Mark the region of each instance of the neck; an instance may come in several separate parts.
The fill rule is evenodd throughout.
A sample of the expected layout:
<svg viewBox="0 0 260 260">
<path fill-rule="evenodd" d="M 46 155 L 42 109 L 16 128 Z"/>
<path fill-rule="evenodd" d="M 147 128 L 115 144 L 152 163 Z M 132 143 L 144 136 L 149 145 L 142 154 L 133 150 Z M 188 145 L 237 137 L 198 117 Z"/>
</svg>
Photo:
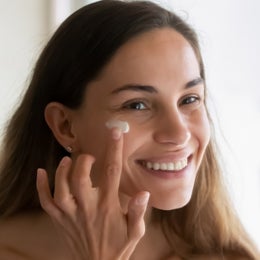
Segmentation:
<svg viewBox="0 0 260 260">
<path fill-rule="evenodd" d="M 138 244 L 130 260 L 144 259 L 155 260 L 162 259 L 166 259 L 171 252 L 170 246 L 162 230 L 159 220 L 152 219 L 152 207 L 148 207 L 145 214 L 144 221 L 145 219 L 146 229 L 145 234 Z M 128 209 L 128 203 L 131 198 L 125 194 L 120 193 L 119 198 L 120 196 L 120 201 L 123 212 L 127 213 Z"/>
<path fill-rule="evenodd" d="M 160 223 L 152 221 L 149 221 L 146 225 L 146 230 L 145 234 L 138 244 L 131 259 L 131 260 L 140 259 L 151 259 L 149 260 L 166 259 L 171 253 L 171 249 L 169 244 L 163 232 L 162 231 Z"/>
</svg>

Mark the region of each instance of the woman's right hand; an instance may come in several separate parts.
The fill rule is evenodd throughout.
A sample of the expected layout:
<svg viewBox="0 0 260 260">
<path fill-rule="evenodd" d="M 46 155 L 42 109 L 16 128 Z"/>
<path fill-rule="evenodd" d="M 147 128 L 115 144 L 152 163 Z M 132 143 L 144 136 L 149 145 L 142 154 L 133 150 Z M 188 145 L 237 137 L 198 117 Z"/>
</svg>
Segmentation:
<svg viewBox="0 0 260 260">
<path fill-rule="evenodd" d="M 82 260 L 125 260 L 130 258 L 137 244 L 145 232 L 144 216 L 149 198 L 149 193 L 144 191 L 138 193 L 129 201 L 127 213 L 123 212 L 119 199 L 119 188 L 122 166 L 123 137 L 120 129 L 114 128 L 111 132 L 111 136 L 106 153 L 106 157 L 100 186 L 96 188 L 92 187 L 92 183 L 90 177 L 90 172 L 95 159 L 90 155 L 79 155 L 73 167 L 70 157 L 64 157 L 61 161 L 56 171 L 54 196 L 52 196 L 50 190 L 46 171 L 43 169 L 38 169 L 37 180 L 37 186 L 40 202 L 42 207 L 52 219 L 64 237 L 68 242 L 72 252 L 73 259 Z"/>
</svg>

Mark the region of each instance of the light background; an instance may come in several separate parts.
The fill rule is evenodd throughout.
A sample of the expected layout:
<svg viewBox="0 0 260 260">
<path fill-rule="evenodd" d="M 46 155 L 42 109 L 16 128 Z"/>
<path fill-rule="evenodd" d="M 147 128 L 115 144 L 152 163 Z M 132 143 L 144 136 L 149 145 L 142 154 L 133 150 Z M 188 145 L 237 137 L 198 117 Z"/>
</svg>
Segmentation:
<svg viewBox="0 0 260 260">
<path fill-rule="evenodd" d="M 200 0 L 157 0 L 161 4 L 174 10 L 196 29 L 198 33 L 206 66 L 207 82 L 210 93 L 210 109 L 217 127 L 217 134 L 222 153 L 226 179 L 236 208 L 246 228 L 260 248 L 260 154 L 259 150 L 260 144 L 260 88 L 259 84 L 260 68 L 260 17 L 259 13 L 260 7 L 260 0 L 220 0 L 216 1 Z M 58 24 L 70 13 L 86 3 L 95 1 L 71 0 L 14 0 L 10 1 L 0 0 L 0 139 L 3 132 L 5 122 L 9 117 L 30 77 L 30 73 L 40 51 Z"/>
</svg>

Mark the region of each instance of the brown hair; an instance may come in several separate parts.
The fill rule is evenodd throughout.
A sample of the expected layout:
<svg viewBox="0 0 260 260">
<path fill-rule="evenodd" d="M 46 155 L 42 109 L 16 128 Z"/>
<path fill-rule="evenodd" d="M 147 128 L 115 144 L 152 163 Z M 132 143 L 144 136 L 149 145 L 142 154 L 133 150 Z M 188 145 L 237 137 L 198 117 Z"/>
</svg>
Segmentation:
<svg viewBox="0 0 260 260">
<path fill-rule="evenodd" d="M 69 17 L 56 32 L 45 47 L 36 64 L 31 82 L 20 105 L 7 126 L 1 154 L 0 171 L 0 216 L 6 217 L 21 211 L 40 207 L 36 188 L 36 169 L 40 167 L 48 170 L 51 188 L 54 186 L 54 175 L 58 162 L 68 153 L 58 144 L 44 120 L 44 109 L 49 102 L 56 101 L 61 103 L 70 108 L 77 108 L 81 105 L 85 90 L 89 82 L 97 77 L 100 72 L 120 46 L 130 39 L 141 33 L 158 28 L 169 27 L 183 35 L 193 48 L 199 61 L 201 77 L 205 80 L 203 63 L 196 34 L 184 21 L 174 14 L 151 2 L 141 1 L 126 2 L 114 0 L 103 0 L 82 8 Z M 219 254 L 234 253 L 252 259 L 256 258 L 256 251 L 232 210 L 223 185 L 212 138 L 208 146 L 197 177 L 191 201 L 184 207 L 180 209 L 166 212 L 154 209 L 154 219 L 159 219 L 167 238 L 172 245 L 173 251 L 178 253 L 181 257 L 190 257 L 197 254 Z"/>
</svg>

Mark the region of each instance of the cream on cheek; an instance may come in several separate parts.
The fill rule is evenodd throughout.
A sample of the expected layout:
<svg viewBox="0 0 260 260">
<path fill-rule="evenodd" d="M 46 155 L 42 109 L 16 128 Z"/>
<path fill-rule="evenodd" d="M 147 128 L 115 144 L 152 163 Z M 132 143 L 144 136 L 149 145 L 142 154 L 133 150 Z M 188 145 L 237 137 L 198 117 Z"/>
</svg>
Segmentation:
<svg viewBox="0 0 260 260">
<path fill-rule="evenodd" d="M 110 129 L 114 128 L 118 128 L 124 133 L 128 133 L 130 129 L 129 124 L 127 121 L 123 121 L 114 119 L 107 121 L 105 125 L 106 125 L 106 127 Z"/>
<path fill-rule="evenodd" d="M 136 190 L 134 183 L 136 182 L 135 177 L 136 176 L 131 173 L 136 168 L 135 161 L 131 158 L 135 150 L 138 149 L 138 143 L 140 146 L 140 141 L 137 137 L 135 133 L 137 131 L 134 126 L 134 128 L 132 132 L 131 130 L 131 136 L 127 134 L 128 135 L 124 135 L 124 147 L 122 152 L 123 154 L 123 164 L 121 180 L 121 184 L 125 182 L 124 180 L 128 180 L 127 185 L 128 189 L 132 190 L 132 191 L 136 192 L 139 190 Z M 115 119 L 113 119 L 106 122 L 106 127 L 110 129 L 115 128 L 120 128 L 123 133 L 127 133 L 130 131 L 130 127 L 129 122 Z M 128 193 L 132 195 L 133 195 L 132 192 L 126 192 L 125 187 L 120 187 L 120 190 L 124 193 Z"/>
<path fill-rule="evenodd" d="M 100 178 L 103 172 L 104 168 L 105 161 L 107 156 L 106 155 L 110 148 L 106 145 L 107 139 L 107 138 L 111 138 L 110 133 L 111 129 L 115 128 L 119 128 L 123 133 L 128 133 L 130 129 L 129 123 L 125 121 L 119 120 L 113 118 L 103 123 L 103 127 L 100 127 L 100 130 L 96 129 L 98 132 L 99 130 L 99 138 L 93 138 L 93 136 L 95 136 L 96 131 L 94 131 L 95 129 L 92 129 L 92 138 L 90 138 L 88 147 L 89 147 L 88 151 L 96 158 L 96 162 L 94 164 L 92 168 L 91 174 L 91 178 L 93 183 L 93 186 L 98 186 L 99 184 Z M 105 149 L 100 149 L 100 147 L 102 147 Z M 99 124 L 100 126 L 100 121 Z"/>
</svg>

